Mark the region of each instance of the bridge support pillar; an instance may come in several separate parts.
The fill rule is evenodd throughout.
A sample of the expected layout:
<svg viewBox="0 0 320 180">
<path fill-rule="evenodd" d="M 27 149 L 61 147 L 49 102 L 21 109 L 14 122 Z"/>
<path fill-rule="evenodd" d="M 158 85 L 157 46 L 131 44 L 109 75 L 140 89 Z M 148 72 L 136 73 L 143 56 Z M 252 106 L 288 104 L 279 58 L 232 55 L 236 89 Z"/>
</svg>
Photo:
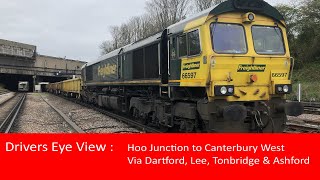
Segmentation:
<svg viewBox="0 0 320 180">
<path fill-rule="evenodd" d="M 35 74 L 33 77 L 33 92 L 35 92 L 35 86 L 37 83 L 37 76 Z"/>
</svg>

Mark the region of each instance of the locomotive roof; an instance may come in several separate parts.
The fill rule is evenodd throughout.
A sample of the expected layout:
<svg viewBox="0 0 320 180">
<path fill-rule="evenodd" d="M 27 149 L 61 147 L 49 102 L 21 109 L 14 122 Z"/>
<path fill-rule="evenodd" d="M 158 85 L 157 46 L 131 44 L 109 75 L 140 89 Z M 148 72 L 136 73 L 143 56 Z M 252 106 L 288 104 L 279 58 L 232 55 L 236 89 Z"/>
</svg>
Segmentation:
<svg viewBox="0 0 320 180">
<path fill-rule="evenodd" d="M 171 34 L 175 34 L 180 33 L 184 31 L 187 24 L 197 19 L 204 17 L 208 17 L 211 15 L 217 15 L 229 12 L 253 12 L 259 14 L 265 15 L 272 18 L 277 21 L 281 23 L 284 19 L 283 17 L 278 10 L 266 2 L 262 0 L 228 0 L 208 9 L 201 12 L 191 17 L 172 25 L 168 27 L 168 33 Z M 203 18 L 202 21 L 198 21 L 198 24 L 193 25 L 195 26 L 200 25 L 206 22 L 207 18 Z"/>
<path fill-rule="evenodd" d="M 100 57 L 95 61 L 87 64 L 86 66 L 90 66 L 98 63 L 102 61 L 115 56 L 119 54 L 120 52 L 121 51 L 125 49 L 127 47 L 131 45 L 130 43 L 129 45 L 127 45 L 125 46 L 112 51 L 107 54 L 104 55 Z"/>
<path fill-rule="evenodd" d="M 211 8 L 210 8 L 199 13 L 192 16 L 177 23 L 172 25 L 167 28 L 169 34 L 175 34 L 183 32 L 186 25 L 191 22 L 202 17 L 207 17 L 209 15 L 213 8 L 217 7 L 215 6 Z M 200 21 L 198 22 L 199 24 L 200 25 L 205 23 L 206 19 L 204 19 L 204 20 L 200 22 Z"/>
<path fill-rule="evenodd" d="M 161 35 L 161 33 L 158 33 L 154 35 L 145 39 L 143 39 L 134 43 L 130 44 L 115 50 L 107 54 L 102 56 L 95 61 L 91 63 L 87 64 L 87 66 L 90 66 L 100 62 L 107 59 L 118 55 L 121 51 L 126 52 L 133 50 L 137 48 L 142 47 L 149 44 L 153 43 L 157 41 L 160 41 Z"/>
<path fill-rule="evenodd" d="M 124 52 L 130 51 L 140 47 L 142 47 L 149 44 L 153 43 L 157 41 L 160 41 L 161 35 L 163 33 L 158 33 L 154 35 L 145 39 L 143 39 L 132 44 L 124 49 Z"/>
</svg>

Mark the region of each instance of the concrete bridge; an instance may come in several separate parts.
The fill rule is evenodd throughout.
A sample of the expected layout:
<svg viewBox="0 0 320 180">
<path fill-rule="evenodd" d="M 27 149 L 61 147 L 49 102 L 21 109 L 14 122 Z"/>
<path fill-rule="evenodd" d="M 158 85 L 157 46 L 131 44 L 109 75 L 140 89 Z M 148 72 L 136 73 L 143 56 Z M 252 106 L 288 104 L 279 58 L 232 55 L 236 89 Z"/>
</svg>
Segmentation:
<svg viewBox="0 0 320 180">
<path fill-rule="evenodd" d="M 41 82 L 55 82 L 71 78 L 75 76 L 81 76 L 81 68 L 86 62 L 81 61 L 55 57 L 42 55 L 37 54 L 37 48 L 36 46 L 5 40 L 0 39 L 0 84 L 4 84 L 8 89 L 12 90 L 16 90 L 17 84 L 20 81 L 29 81 L 31 87 Z"/>
</svg>

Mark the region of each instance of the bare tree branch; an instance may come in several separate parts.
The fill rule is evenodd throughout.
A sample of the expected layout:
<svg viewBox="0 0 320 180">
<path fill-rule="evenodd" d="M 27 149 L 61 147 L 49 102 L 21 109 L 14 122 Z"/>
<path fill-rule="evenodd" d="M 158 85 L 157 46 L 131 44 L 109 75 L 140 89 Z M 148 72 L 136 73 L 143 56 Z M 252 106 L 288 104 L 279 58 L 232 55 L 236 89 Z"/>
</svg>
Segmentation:
<svg viewBox="0 0 320 180">
<path fill-rule="evenodd" d="M 108 41 L 109 40 L 102 42 L 102 43 L 99 48 L 101 49 L 101 55 L 107 54 L 108 53 L 114 50 L 113 43 L 112 41 Z"/>
<path fill-rule="evenodd" d="M 146 4 L 147 13 L 145 15 L 138 17 L 133 17 L 127 22 L 119 26 L 112 26 L 109 31 L 111 35 L 112 39 L 108 41 L 103 42 L 100 47 L 102 55 L 113 50 L 134 42 L 145 38 L 164 30 L 165 28 L 186 18 L 188 6 L 190 0 L 149 0 Z"/>
<path fill-rule="evenodd" d="M 213 6 L 221 3 L 227 0 L 193 0 L 194 3 L 196 8 L 196 11 L 199 12 L 209 8 Z"/>
</svg>

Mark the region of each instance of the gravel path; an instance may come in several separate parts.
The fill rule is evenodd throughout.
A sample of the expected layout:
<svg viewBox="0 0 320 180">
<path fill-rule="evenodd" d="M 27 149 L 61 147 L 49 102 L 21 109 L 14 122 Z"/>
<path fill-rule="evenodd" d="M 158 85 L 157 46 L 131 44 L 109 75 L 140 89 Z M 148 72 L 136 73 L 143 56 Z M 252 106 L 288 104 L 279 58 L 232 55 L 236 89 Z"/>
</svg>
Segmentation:
<svg viewBox="0 0 320 180">
<path fill-rule="evenodd" d="M 68 125 L 59 114 L 54 111 L 46 102 L 42 100 L 40 94 L 33 94 L 31 93 L 27 95 L 26 99 L 19 116 L 11 132 L 24 133 L 71 133 L 73 132 Z"/>
<path fill-rule="evenodd" d="M 62 98 L 55 96 L 51 94 L 46 93 L 41 95 L 47 99 L 57 108 L 64 113 L 82 129 L 86 132 L 91 133 L 106 133 L 127 132 L 125 131 L 132 132 L 140 132 L 136 129 L 131 127 L 126 124 L 119 121 L 115 119 L 102 114 L 101 113 L 91 109 L 66 100 Z"/>
</svg>

